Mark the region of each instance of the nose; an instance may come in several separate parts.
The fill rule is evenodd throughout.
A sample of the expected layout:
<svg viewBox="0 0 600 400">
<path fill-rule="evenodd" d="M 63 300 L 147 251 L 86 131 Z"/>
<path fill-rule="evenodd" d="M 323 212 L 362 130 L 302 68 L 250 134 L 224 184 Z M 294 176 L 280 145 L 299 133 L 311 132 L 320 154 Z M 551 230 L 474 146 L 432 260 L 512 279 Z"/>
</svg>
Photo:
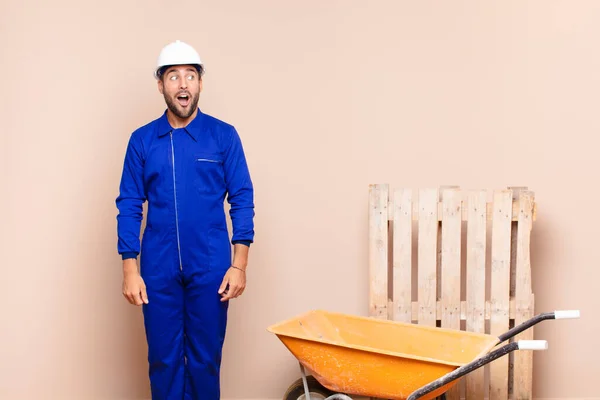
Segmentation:
<svg viewBox="0 0 600 400">
<path fill-rule="evenodd" d="M 186 89 L 188 85 L 186 84 L 188 83 L 186 78 L 184 76 L 180 78 L 180 89 Z"/>
</svg>

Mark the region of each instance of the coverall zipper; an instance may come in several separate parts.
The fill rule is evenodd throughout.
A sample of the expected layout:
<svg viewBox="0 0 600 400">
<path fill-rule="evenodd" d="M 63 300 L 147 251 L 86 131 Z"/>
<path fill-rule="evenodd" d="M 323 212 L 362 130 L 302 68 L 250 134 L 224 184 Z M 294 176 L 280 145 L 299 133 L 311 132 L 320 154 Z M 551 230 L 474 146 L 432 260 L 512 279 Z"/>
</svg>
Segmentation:
<svg viewBox="0 0 600 400">
<path fill-rule="evenodd" d="M 182 270 L 181 252 L 180 245 L 179 227 L 178 222 L 178 218 L 177 195 L 176 187 L 175 168 L 175 156 L 173 142 L 173 135 L 171 130 L 170 135 L 171 146 L 172 162 L 173 182 L 174 196 L 175 212 L 176 226 L 177 240 L 180 270 Z"/>
</svg>

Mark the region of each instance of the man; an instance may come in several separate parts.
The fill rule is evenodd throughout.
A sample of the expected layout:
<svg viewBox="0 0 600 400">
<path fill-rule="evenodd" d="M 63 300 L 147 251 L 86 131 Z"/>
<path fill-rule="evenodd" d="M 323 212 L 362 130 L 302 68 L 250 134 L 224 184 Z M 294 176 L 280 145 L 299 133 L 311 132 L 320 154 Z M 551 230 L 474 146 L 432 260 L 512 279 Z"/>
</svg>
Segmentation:
<svg viewBox="0 0 600 400">
<path fill-rule="evenodd" d="M 118 251 L 123 260 L 123 294 L 131 304 L 142 306 L 148 349 L 149 374 L 153 399 L 219 400 L 220 396 L 219 376 L 229 300 L 239 297 L 245 289 L 249 247 L 254 239 L 254 219 L 253 187 L 240 138 L 234 127 L 202 112 L 197 105 L 202 86 L 204 67 L 197 52 L 185 42 L 177 41 L 164 47 L 160 53 L 155 74 L 159 91 L 164 97 L 167 107 L 163 115 L 132 133 L 126 150 L 119 194 L 116 200 L 118 211 Z M 229 202 L 233 234 L 230 242 L 224 209 L 224 199 Z M 141 243 L 139 237 L 142 218 L 142 206 L 148 201 L 147 221 Z M 140 254 L 140 272 L 136 264 Z"/>
</svg>

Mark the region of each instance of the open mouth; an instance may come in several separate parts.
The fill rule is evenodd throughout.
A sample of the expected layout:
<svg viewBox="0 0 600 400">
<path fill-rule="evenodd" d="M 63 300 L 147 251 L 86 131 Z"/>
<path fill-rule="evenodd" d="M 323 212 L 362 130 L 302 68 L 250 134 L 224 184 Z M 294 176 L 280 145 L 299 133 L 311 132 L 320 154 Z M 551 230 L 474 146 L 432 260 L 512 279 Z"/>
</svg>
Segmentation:
<svg viewBox="0 0 600 400">
<path fill-rule="evenodd" d="M 190 101 L 190 97 L 189 94 L 183 93 L 178 95 L 177 95 L 176 99 L 182 107 L 186 107 L 188 106 Z"/>
</svg>

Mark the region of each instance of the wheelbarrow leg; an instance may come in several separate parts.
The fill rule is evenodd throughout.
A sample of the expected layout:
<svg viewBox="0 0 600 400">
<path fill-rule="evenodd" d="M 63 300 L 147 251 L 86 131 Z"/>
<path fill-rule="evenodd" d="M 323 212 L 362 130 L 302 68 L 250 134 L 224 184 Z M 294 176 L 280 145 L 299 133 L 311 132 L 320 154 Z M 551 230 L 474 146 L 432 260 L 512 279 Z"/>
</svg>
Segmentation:
<svg viewBox="0 0 600 400">
<path fill-rule="evenodd" d="M 304 366 L 300 363 L 299 362 L 300 367 L 303 384 L 304 385 L 305 395 L 306 400 L 311 400 L 310 395 L 310 393 L 306 376 L 306 374 Z"/>
<path fill-rule="evenodd" d="M 300 363 L 299 362 L 301 373 L 302 379 L 304 387 L 305 395 L 306 400 L 311 400 L 309 387 L 308 386 L 307 377 L 304 366 Z M 334 394 L 326 398 L 325 400 L 353 400 L 352 398 L 346 395 L 337 393 L 339 394 Z"/>
</svg>

